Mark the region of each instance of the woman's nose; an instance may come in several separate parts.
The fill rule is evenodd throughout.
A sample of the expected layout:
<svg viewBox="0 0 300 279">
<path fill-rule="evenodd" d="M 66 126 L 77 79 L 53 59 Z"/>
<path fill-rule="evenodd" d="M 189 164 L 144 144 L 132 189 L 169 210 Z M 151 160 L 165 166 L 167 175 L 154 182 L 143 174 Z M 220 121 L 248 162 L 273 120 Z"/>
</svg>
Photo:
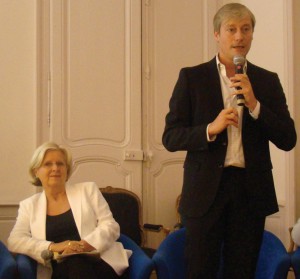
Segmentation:
<svg viewBox="0 0 300 279">
<path fill-rule="evenodd" d="M 52 166 L 52 170 L 58 170 L 59 168 L 57 164 L 55 163 L 53 163 Z"/>
</svg>

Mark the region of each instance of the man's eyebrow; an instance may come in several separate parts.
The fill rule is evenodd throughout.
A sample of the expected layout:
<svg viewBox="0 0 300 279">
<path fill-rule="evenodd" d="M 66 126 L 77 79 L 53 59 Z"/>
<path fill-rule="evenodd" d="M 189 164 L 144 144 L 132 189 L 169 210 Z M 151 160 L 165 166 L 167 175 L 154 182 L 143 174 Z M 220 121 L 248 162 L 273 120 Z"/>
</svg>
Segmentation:
<svg viewBox="0 0 300 279">
<path fill-rule="evenodd" d="M 237 28 L 240 27 L 236 24 L 224 24 L 223 27 L 226 28 Z M 242 25 L 241 24 L 240 28 L 252 28 L 252 25 L 250 23 L 246 23 Z"/>
<path fill-rule="evenodd" d="M 239 24 L 231 23 L 225 23 L 224 26 L 230 27 L 234 27 L 238 25 Z M 250 23 L 246 23 L 241 26 L 251 26 L 251 24 Z"/>
</svg>

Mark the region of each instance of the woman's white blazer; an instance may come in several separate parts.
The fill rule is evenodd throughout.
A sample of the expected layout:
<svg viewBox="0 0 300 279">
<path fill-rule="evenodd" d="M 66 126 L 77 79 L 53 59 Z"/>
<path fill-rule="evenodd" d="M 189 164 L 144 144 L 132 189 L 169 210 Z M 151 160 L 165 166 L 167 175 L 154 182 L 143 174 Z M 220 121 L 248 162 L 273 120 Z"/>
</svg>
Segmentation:
<svg viewBox="0 0 300 279">
<path fill-rule="evenodd" d="M 82 240 L 86 241 L 100 252 L 100 256 L 109 264 L 113 267 L 118 274 L 121 274 L 128 265 L 128 258 L 126 252 L 120 243 L 116 242 L 120 234 L 120 228 L 118 224 L 114 219 L 107 203 L 96 184 L 92 182 L 85 182 L 66 186 L 66 192 L 79 234 Z M 46 240 L 46 214 L 47 204 L 45 192 L 43 191 L 32 196 L 20 202 L 17 220 L 15 225 L 8 239 L 8 247 L 10 251 L 27 255 L 39 262 L 38 267 L 37 278 L 51 278 L 51 268 L 46 264 L 41 256 L 42 251 L 47 250 L 51 242 Z"/>
</svg>

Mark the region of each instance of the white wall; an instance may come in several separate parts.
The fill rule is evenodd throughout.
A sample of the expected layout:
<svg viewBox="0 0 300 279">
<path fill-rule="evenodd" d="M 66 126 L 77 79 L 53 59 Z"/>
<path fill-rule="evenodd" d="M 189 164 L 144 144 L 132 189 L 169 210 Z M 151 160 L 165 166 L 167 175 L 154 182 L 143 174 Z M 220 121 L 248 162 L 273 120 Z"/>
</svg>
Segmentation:
<svg viewBox="0 0 300 279">
<path fill-rule="evenodd" d="M 35 138 L 36 122 L 35 117 L 36 73 L 36 27 L 35 1 L 21 0 L 0 0 L 0 32 L 1 36 L 0 51 L 0 75 L 1 79 L 0 86 L 0 96 L 1 100 L 0 119 L 1 142 L 0 149 L 1 158 L 0 165 L 0 240 L 6 240 L 7 231 L 10 230 L 10 222 L 14 220 L 15 210 L 20 200 L 30 195 L 34 192 L 35 188 L 28 183 L 28 179 L 27 168 L 30 157 L 35 144 Z"/>
<path fill-rule="evenodd" d="M 300 103 L 300 98 L 299 94 L 300 90 L 300 37 L 300 1 L 294 0 L 293 3 L 293 13 L 294 27 L 293 31 L 294 37 L 294 53 L 293 57 L 294 65 L 294 97 L 295 95 L 294 105 L 298 107 Z M 298 170 L 296 174 L 296 204 L 297 208 L 296 213 L 296 219 L 300 217 L 300 202 L 298 202 L 300 199 L 300 173 Z M 300 163 L 298 158 L 300 157 L 300 147 L 299 142 L 296 147 L 295 164 L 295 169 L 300 170 Z M 298 134 L 298 143 L 299 141 L 300 114 L 299 109 L 297 110 L 295 109 L 296 119 L 296 127 Z"/>
</svg>

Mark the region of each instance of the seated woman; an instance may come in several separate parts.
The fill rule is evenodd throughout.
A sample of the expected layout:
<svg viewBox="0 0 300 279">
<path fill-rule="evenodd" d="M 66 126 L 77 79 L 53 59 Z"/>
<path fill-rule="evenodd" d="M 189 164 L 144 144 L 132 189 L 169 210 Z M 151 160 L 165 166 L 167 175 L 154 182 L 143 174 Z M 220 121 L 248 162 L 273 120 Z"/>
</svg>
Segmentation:
<svg viewBox="0 0 300 279">
<path fill-rule="evenodd" d="M 126 251 L 120 243 L 116 241 L 120 234 L 120 229 L 118 224 L 114 219 L 107 203 L 95 183 L 89 182 L 72 185 L 65 185 L 71 173 L 71 155 L 67 150 L 54 143 L 48 142 L 37 148 L 33 155 L 30 165 L 30 174 L 32 178 L 32 184 L 43 187 L 43 191 L 32 196 L 20 202 L 20 206 L 16 223 L 8 239 L 8 247 L 10 251 L 30 256 L 38 262 L 37 278 L 65 278 L 98 278 L 118 278 L 128 266 L 128 259 Z M 53 260 L 48 262 L 43 259 L 47 250 L 60 255 L 70 255 L 60 262 Z M 99 251 L 100 257 L 89 257 L 82 252 Z"/>
</svg>

